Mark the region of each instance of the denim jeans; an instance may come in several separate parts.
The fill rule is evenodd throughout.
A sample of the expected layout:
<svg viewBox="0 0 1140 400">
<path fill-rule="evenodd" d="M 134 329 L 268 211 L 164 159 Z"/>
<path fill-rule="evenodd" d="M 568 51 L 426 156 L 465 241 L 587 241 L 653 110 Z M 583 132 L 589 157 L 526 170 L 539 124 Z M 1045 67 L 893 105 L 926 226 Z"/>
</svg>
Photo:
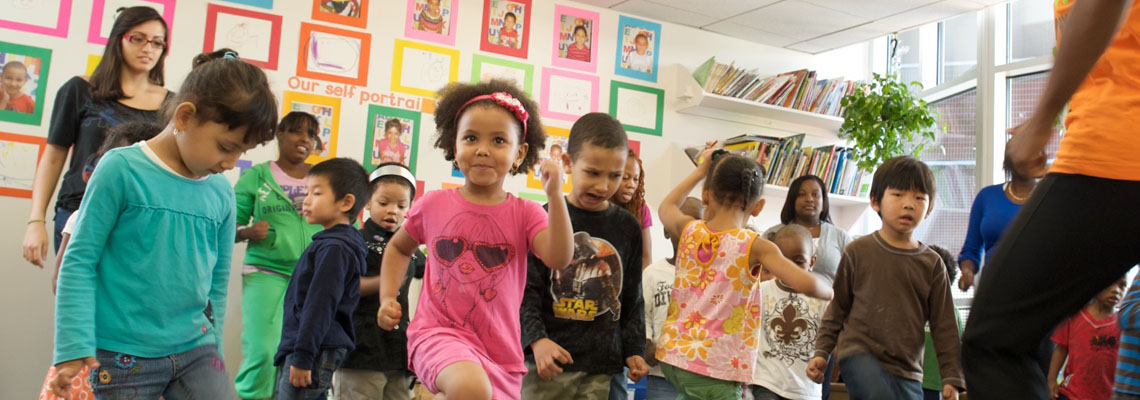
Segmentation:
<svg viewBox="0 0 1140 400">
<path fill-rule="evenodd" d="M 114 399 L 123 398 L 156 399 L 161 397 L 167 400 L 194 399 L 236 399 L 236 393 L 225 367 L 216 345 L 211 344 L 197 347 L 182 353 L 156 358 L 146 358 L 98 349 L 95 356 L 101 367 L 92 370 L 90 375 L 92 389 L 96 399 Z"/>
<path fill-rule="evenodd" d="M 54 221 L 54 250 L 58 253 L 62 238 L 62 232 L 67 220 L 75 211 L 69 210 L 57 206 Z"/>
<path fill-rule="evenodd" d="M 283 365 L 278 366 L 277 383 L 274 398 L 276 400 L 310 400 L 325 399 L 332 385 L 332 378 L 335 371 L 343 362 L 347 353 L 347 349 L 343 348 L 322 350 L 315 360 L 313 370 L 310 370 L 311 382 L 309 386 L 301 388 L 294 387 L 290 381 L 290 368 L 293 364 L 294 354 L 287 355 Z"/>
<path fill-rule="evenodd" d="M 851 400 L 921 400 L 923 396 L 922 385 L 920 381 L 907 379 L 895 376 L 885 371 L 880 363 L 873 355 L 863 353 L 850 356 L 838 361 Z"/>
<path fill-rule="evenodd" d="M 749 387 L 752 393 L 754 400 L 787 400 L 786 398 L 782 397 L 768 389 L 758 385 L 750 385 Z"/>
<path fill-rule="evenodd" d="M 628 370 L 628 368 L 623 368 L 623 372 L 613 375 L 610 382 L 610 388 L 608 398 L 608 400 L 627 400 L 627 379 L 625 374 Z"/>
<path fill-rule="evenodd" d="M 674 400 L 678 394 L 672 383 L 663 377 L 651 375 L 647 377 L 646 388 L 646 395 L 645 400 Z"/>
</svg>

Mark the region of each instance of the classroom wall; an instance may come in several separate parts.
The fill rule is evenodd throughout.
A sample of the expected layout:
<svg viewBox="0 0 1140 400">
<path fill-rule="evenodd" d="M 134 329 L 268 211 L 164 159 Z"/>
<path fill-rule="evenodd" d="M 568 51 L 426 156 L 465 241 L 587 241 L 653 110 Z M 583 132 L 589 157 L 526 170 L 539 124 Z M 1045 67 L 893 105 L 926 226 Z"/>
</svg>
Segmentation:
<svg viewBox="0 0 1140 400">
<path fill-rule="evenodd" d="M 0 219 L 8 221 L 8 228 L 0 232 L 0 258 L 8 267 L 0 297 L 5 311 L 0 312 L 0 351 L 8 361 L 0 364 L 0 398 L 30 398 L 37 393 L 52 356 L 53 297 L 50 292 L 51 272 L 33 267 L 21 257 L 21 244 L 31 200 L 0 195 Z M 843 76 L 848 79 L 864 79 L 870 72 L 869 48 L 863 44 L 815 56 L 757 44 L 674 24 L 662 23 L 659 67 L 677 63 L 692 69 L 711 56 L 773 74 L 806 67 L 819 70 L 823 77 Z M 367 83 L 354 89 L 390 95 L 395 39 L 404 37 L 406 0 L 371 1 L 366 30 L 311 20 L 310 1 L 277 0 L 272 10 L 221 1 L 215 4 L 280 15 L 284 18 L 277 71 L 266 71 L 275 92 L 281 97 L 295 75 L 301 21 L 371 34 L 371 55 Z M 693 168 L 679 149 L 748 132 L 787 135 L 750 126 L 676 113 L 667 92 L 661 137 L 630 132 L 630 138 L 639 142 L 646 176 L 647 199 L 654 211 L 668 191 Z M 72 5 L 67 39 L 0 28 L 0 40 L 52 49 L 52 61 L 47 83 L 46 109 L 38 126 L 0 121 L 0 132 L 45 137 L 55 91 L 72 76 L 84 73 L 90 54 L 101 54 L 104 46 L 86 43 L 93 4 L 76 0 Z M 475 0 L 458 1 L 457 37 L 453 48 L 459 51 L 458 80 L 469 81 L 474 53 L 535 64 L 534 95 L 542 93 L 541 72 L 550 65 L 555 2 L 534 0 L 527 61 L 478 51 L 483 2 Z M 182 0 L 175 8 L 171 33 L 171 49 L 166 61 L 166 87 L 175 91 L 190 68 L 190 59 L 202 50 L 207 2 Z M 611 79 L 665 89 L 665 82 L 649 82 L 613 75 L 619 13 L 570 2 L 560 3 L 600 13 L 598 47 L 599 111 L 608 111 Z M 431 114 L 422 114 L 416 173 L 429 190 L 439 189 L 443 183 L 460 184 L 463 179 L 450 176 L 450 166 L 431 145 L 434 128 Z M 352 97 L 341 102 L 337 155 L 361 160 L 364 152 L 368 107 Z M 240 268 L 233 268 L 226 324 L 225 356 L 230 373 L 235 374 L 240 360 Z M 661 233 L 659 221 L 653 221 L 654 258 L 664 258 L 672 249 Z M 276 158 L 274 143 L 248 152 L 244 159 L 257 163 Z M 753 222 L 762 229 L 776 222 L 780 202 L 769 200 L 770 208 Z M 509 178 L 506 187 L 511 192 L 542 193 L 527 187 L 524 175 Z M 547 126 L 569 128 L 573 123 L 544 117 Z M 239 266 L 245 245 L 235 247 L 235 266 Z M 34 167 L 28 164 L 17 172 L 30 178 Z M 856 221 L 863 210 L 854 210 L 844 220 Z M 303 82 L 318 82 L 322 89 L 335 84 L 303 78 Z M 418 96 L 397 93 L 397 97 L 414 101 Z M 226 174 L 236 180 L 236 170 Z"/>
</svg>

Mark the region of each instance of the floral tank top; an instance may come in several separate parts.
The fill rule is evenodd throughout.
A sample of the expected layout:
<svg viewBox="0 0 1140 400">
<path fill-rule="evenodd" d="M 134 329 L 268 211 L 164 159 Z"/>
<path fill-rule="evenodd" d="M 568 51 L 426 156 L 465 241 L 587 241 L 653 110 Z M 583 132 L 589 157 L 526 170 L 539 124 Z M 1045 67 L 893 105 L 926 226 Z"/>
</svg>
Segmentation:
<svg viewBox="0 0 1140 400">
<path fill-rule="evenodd" d="M 756 279 L 748 265 L 749 251 L 758 234 L 752 230 L 740 229 L 718 232 L 711 231 L 702 220 L 697 220 L 687 225 L 680 241 L 676 261 L 676 278 L 665 324 L 660 337 L 656 357 L 663 362 L 690 372 L 728 381 L 748 382 L 752 379 L 753 365 L 757 358 L 757 334 L 762 333 L 758 325 L 761 313 L 761 298 Z"/>
</svg>

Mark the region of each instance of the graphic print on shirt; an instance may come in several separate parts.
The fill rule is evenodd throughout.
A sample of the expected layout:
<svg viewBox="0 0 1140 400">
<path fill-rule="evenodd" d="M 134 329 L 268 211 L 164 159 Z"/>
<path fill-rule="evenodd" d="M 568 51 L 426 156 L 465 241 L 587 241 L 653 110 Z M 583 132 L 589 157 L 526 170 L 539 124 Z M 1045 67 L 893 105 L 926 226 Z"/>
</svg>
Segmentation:
<svg viewBox="0 0 1140 400">
<path fill-rule="evenodd" d="M 440 300 L 442 313 L 436 316 L 440 325 L 456 328 L 478 329 L 483 324 L 472 324 L 474 318 L 485 318 L 489 320 L 497 320 L 492 314 L 496 308 L 487 304 L 497 300 L 499 283 L 502 279 L 508 264 L 516 255 L 516 250 L 507 240 L 495 221 L 488 215 L 467 211 L 457 215 L 448 222 L 441 231 L 441 235 L 432 241 L 429 253 L 441 267 L 434 271 L 430 289 Z"/>
<path fill-rule="evenodd" d="M 820 310 L 812 310 L 808 303 L 798 294 L 792 294 L 776 299 L 765 296 L 762 324 L 763 330 L 768 347 L 763 353 L 762 357 L 782 361 L 791 367 L 797 360 L 808 363 L 813 353 L 820 322 Z"/>
<path fill-rule="evenodd" d="M 562 271 L 551 271 L 551 294 L 554 301 L 553 309 L 555 318 L 585 321 L 593 321 L 596 317 L 609 312 L 613 321 L 619 320 L 621 311 L 620 296 L 622 285 L 622 269 L 621 261 L 614 246 L 604 239 L 591 237 L 588 232 L 578 232 L 573 235 L 575 248 L 572 262 Z"/>
</svg>

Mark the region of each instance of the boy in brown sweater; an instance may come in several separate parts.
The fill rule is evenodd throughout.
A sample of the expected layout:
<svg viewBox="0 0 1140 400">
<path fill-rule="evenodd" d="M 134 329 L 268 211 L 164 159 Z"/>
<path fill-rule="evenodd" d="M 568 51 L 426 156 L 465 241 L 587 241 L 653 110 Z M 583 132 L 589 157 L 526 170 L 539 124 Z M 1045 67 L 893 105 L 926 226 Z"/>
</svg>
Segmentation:
<svg viewBox="0 0 1140 400">
<path fill-rule="evenodd" d="M 922 366 L 924 347 L 924 326 L 929 321 L 943 382 L 942 399 L 956 399 L 965 386 L 959 360 L 960 344 L 947 274 L 938 254 L 914 238 L 913 233 L 932 209 L 936 187 L 932 172 L 925 164 L 911 156 L 888 159 L 875 172 L 870 195 L 872 207 L 882 218 L 882 229 L 851 242 L 843 253 L 834 282 L 835 297 L 825 313 L 815 346 L 815 356 L 808 364 L 807 375 L 818 382 L 827 364 L 826 357 L 835 349 L 851 399 L 922 399 Z"/>
</svg>

